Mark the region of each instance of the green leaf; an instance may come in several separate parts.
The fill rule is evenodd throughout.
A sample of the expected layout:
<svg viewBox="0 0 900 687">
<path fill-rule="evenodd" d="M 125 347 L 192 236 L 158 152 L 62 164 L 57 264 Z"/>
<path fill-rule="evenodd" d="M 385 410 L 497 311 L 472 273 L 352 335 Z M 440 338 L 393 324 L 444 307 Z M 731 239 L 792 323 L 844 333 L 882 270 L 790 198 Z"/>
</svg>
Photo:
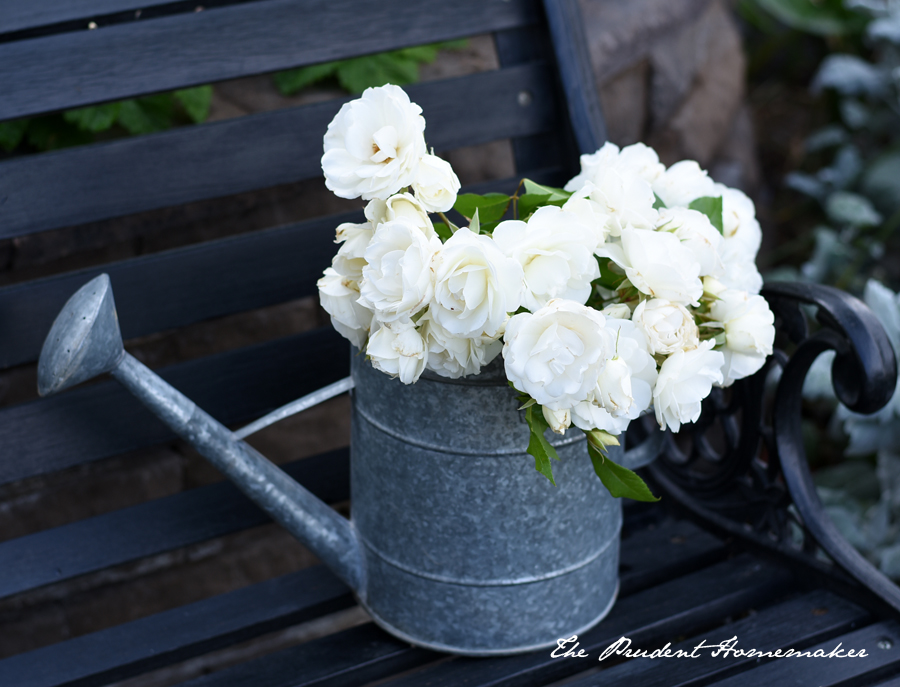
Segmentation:
<svg viewBox="0 0 900 687">
<path fill-rule="evenodd" d="M 600 270 L 600 277 L 592 282 L 612 291 L 620 284 L 625 275 L 616 272 L 611 269 L 613 263 L 610 259 L 596 257 Z"/>
<path fill-rule="evenodd" d="M 389 83 L 401 86 L 418 81 L 419 63 L 416 59 L 403 55 L 403 51 L 394 51 L 339 62 L 336 73 L 338 80 L 342 87 L 353 93 L 360 93 L 367 88 L 382 86 Z"/>
<path fill-rule="evenodd" d="M 689 209 L 698 211 L 706 215 L 714 227 L 718 230 L 720 234 L 724 234 L 723 221 L 723 201 L 721 196 L 716 197 L 706 196 L 693 200 L 689 205 Z"/>
<path fill-rule="evenodd" d="M 530 431 L 530 437 L 527 452 L 535 458 L 535 469 L 549 480 L 555 486 L 550 459 L 560 460 L 556 450 L 545 438 L 544 433 L 550 428 L 543 415 L 542 408 L 538 405 L 531 405 L 525 412 L 526 421 Z"/>
<path fill-rule="evenodd" d="M 168 94 L 159 94 L 152 96 L 145 97 L 135 100 L 133 99 L 122 101 L 119 114 L 118 121 L 129 133 L 136 135 L 145 134 L 168 129 L 171 125 L 172 121 L 173 100 Z"/>
<path fill-rule="evenodd" d="M 526 193 L 519 197 L 517 201 L 517 213 L 518 219 L 523 220 L 527 219 L 535 210 L 542 206 L 547 204 L 546 202 L 550 196 L 530 193 Z"/>
<path fill-rule="evenodd" d="M 664 209 L 667 207 L 661 198 L 654 192 L 655 201 L 653 205 L 653 209 Z"/>
<path fill-rule="evenodd" d="M 476 207 L 473 217 L 471 219 L 469 229 L 472 233 L 477 234 L 481 233 L 481 228 L 479 216 L 479 211 Z"/>
<path fill-rule="evenodd" d="M 404 58 L 423 63 L 431 63 L 435 60 L 440 48 L 438 44 L 432 44 L 402 49 L 396 52 Z"/>
<path fill-rule="evenodd" d="M 468 219 L 472 218 L 477 210 L 482 223 L 498 222 L 505 214 L 511 200 L 510 196 L 498 193 L 489 193 L 485 195 L 481 195 L 468 193 L 457 196 L 453 209 Z"/>
<path fill-rule="evenodd" d="M 650 491 L 645 482 L 634 472 L 613 462 L 610 458 L 604 456 L 596 446 L 588 441 L 588 450 L 595 472 L 613 497 L 620 498 L 630 498 L 637 501 L 652 502 L 660 501 Z"/>
<path fill-rule="evenodd" d="M 23 138 L 31 120 L 27 118 L 3 122 L 0 122 L 0 147 L 7 152 L 10 152 L 16 148 Z"/>
<path fill-rule="evenodd" d="M 51 115 L 38 117 L 31 120 L 25 133 L 25 137 L 29 144 L 35 148 L 42 151 L 51 150 L 89 143 L 93 141 L 93 134 L 80 129 L 75 125 L 66 121 L 62 115 L 58 113 Z"/>
<path fill-rule="evenodd" d="M 768 12 L 786 25 L 804 32 L 822 35 L 839 35 L 860 32 L 866 27 L 867 19 L 861 14 L 845 9 L 842 0 L 755 0 Z"/>
<path fill-rule="evenodd" d="M 311 85 L 334 75 L 341 62 L 334 61 L 275 73 L 273 79 L 277 88 L 282 95 L 289 96 Z"/>
<path fill-rule="evenodd" d="M 526 194 L 533 194 L 549 196 L 548 204 L 561 204 L 570 198 L 573 194 L 560 188 L 541 185 L 529 179 L 523 179 L 524 183 Z"/>
<path fill-rule="evenodd" d="M 118 102 L 101 105 L 81 108 L 65 111 L 62 116 L 66 121 L 76 126 L 83 131 L 95 133 L 107 130 L 112 127 L 119 115 L 121 106 Z"/>
<path fill-rule="evenodd" d="M 174 96 L 181 104 L 188 115 L 194 123 L 200 123 L 206 120 L 209 114 L 213 90 L 211 85 L 205 85 L 192 88 L 178 90 L 174 92 Z"/>
<path fill-rule="evenodd" d="M 446 242 L 453 234 L 452 230 L 448 226 L 448 225 L 442 222 L 435 222 L 433 225 L 436 233 L 442 242 Z"/>
</svg>

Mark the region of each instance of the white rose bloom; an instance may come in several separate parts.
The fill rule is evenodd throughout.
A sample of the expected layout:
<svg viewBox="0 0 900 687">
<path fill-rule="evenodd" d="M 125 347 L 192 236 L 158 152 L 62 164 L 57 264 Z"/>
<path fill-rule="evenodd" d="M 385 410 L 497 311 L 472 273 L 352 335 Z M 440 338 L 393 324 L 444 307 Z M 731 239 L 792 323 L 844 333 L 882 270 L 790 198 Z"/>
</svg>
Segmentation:
<svg viewBox="0 0 900 687">
<path fill-rule="evenodd" d="M 432 316 L 429 309 L 419 321 L 420 331 L 424 339 L 427 351 L 427 368 L 444 377 L 454 379 L 477 374 L 501 352 L 503 342 L 498 338 L 478 336 L 472 338 L 456 336 L 446 331 Z"/>
<path fill-rule="evenodd" d="M 484 336 L 492 338 L 501 333 L 510 313 L 518 309 L 521 303 L 524 289 L 524 278 L 521 266 L 514 260 L 505 256 L 490 236 L 473 234 L 468 228 L 460 228 L 438 251 L 432 263 L 435 284 L 431 315 L 447 332 L 460 337 Z"/>
<path fill-rule="evenodd" d="M 331 317 L 332 326 L 358 349 L 363 350 L 372 324 L 373 312 L 357 302 L 360 295 L 358 282 L 340 273 L 332 267 L 328 267 L 317 283 L 321 305 Z"/>
<path fill-rule="evenodd" d="M 444 212 L 450 210 L 456 201 L 457 195 L 460 189 L 459 179 L 448 162 L 434 155 L 426 154 L 420 161 L 415 181 L 411 185 L 423 207 L 432 212 Z"/>
<path fill-rule="evenodd" d="M 408 219 L 400 218 L 379 225 L 365 253 L 366 266 L 361 270 L 363 279 L 360 285 L 361 303 L 375 311 L 379 319 L 384 322 L 407 320 L 430 302 L 434 292 L 433 272 L 430 268 L 432 259 L 442 245 L 436 236 L 429 238 Z"/>
<path fill-rule="evenodd" d="M 652 297 L 665 299 L 676 303 L 698 305 L 704 288 L 700 279 L 700 264 L 689 249 L 674 234 L 627 227 L 622 231 L 621 244 L 607 243 L 600 246 L 596 252 L 600 257 L 607 257 L 623 268 L 630 282 L 641 292 Z"/>
<path fill-rule="evenodd" d="M 372 237 L 374 230 L 372 223 L 367 222 L 362 224 L 347 223 L 343 223 L 338 226 L 336 230 L 336 234 L 335 243 L 343 244 L 340 250 L 345 252 L 346 255 L 356 258 L 362 258 L 366 248 Z"/>
<path fill-rule="evenodd" d="M 344 104 L 329 126 L 324 138 L 324 154 L 321 161 L 327 188 L 342 198 L 385 199 L 414 182 L 419 161 L 426 152 L 424 137 L 425 120 L 421 115 L 421 108 L 410 101 L 406 93 L 396 85 L 386 85 L 381 87 L 366 89 L 360 98 Z"/>
<path fill-rule="evenodd" d="M 772 352 L 775 334 L 774 316 L 763 296 L 749 294 L 743 291 L 725 290 L 711 306 L 710 315 L 724 324 L 726 341 L 725 348 L 721 351 L 724 355 L 723 377 L 722 386 L 730 386 L 734 381 L 748 376 L 758 371 Z"/>
<path fill-rule="evenodd" d="M 588 400 L 578 403 L 572 410 L 572 422 L 583 430 L 601 429 L 615 435 L 625 430 L 632 419 L 636 418 L 650 406 L 652 399 L 652 391 L 657 375 L 656 361 L 651 357 L 644 334 L 629 320 L 607 319 L 606 328 L 611 329 L 615 337 L 615 356 L 607 361 Z"/>
<path fill-rule="evenodd" d="M 584 222 L 593 227 L 598 234 L 598 241 L 603 241 L 608 236 L 618 237 L 626 225 L 638 228 L 651 229 L 656 225 L 658 213 L 654 207 L 655 199 L 649 183 L 636 174 L 628 172 L 621 173 L 613 169 L 607 169 L 602 172 L 594 182 L 589 181 L 568 200 L 562 208 L 580 216 Z"/>
<path fill-rule="evenodd" d="M 660 163 L 658 156 L 654 150 L 642 143 L 637 143 L 620 149 L 614 144 L 607 142 L 596 153 L 580 156 L 581 172 L 565 185 L 565 190 L 572 192 L 580 190 L 588 182 L 596 183 L 602 173 L 607 169 L 614 169 L 621 174 L 625 173 L 638 175 L 650 184 L 665 171 L 665 166 Z"/>
<path fill-rule="evenodd" d="M 399 377 L 404 384 L 415 383 L 425 369 L 427 354 L 424 339 L 411 322 L 385 324 L 372 334 L 365 350 L 374 368 L 387 374 L 394 378 Z"/>
<path fill-rule="evenodd" d="M 714 383 L 721 384 L 723 379 L 722 370 L 724 363 L 723 353 L 713 350 L 714 340 L 703 341 L 696 349 L 688 351 L 678 351 L 669 356 L 662 364 L 653 392 L 653 401 L 657 421 L 662 429 L 668 428 L 675 432 L 679 430 L 682 424 L 696 421 L 700 417 L 702 400 L 708 396 Z"/>
<path fill-rule="evenodd" d="M 524 271 L 525 289 L 522 305 L 533 312 L 556 297 L 585 303 L 591 292 L 591 282 L 600 276 L 599 266 L 594 256 L 598 243 L 593 231 L 579 221 L 577 217 L 554 206 L 540 207 L 526 222 L 518 220 L 510 220 L 499 223 L 492 233 L 493 239 L 502 252 L 519 263 Z"/>
<path fill-rule="evenodd" d="M 667 208 L 679 206 L 686 207 L 694 200 L 701 197 L 714 196 L 720 195 L 716 190 L 715 184 L 697 162 L 692 160 L 684 160 L 671 166 L 653 182 L 652 187 L 653 191 L 663 202 Z"/>
<path fill-rule="evenodd" d="M 752 200 L 739 190 L 716 183 L 713 195 L 721 196 L 723 200 L 723 228 L 725 243 L 738 243 L 751 261 L 755 259 L 760 247 L 762 239 L 762 231 L 756 216 L 755 206 Z"/>
<path fill-rule="evenodd" d="M 365 208 L 365 215 L 373 229 L 386 222 L 401 218 L 407 219 L 420 229 L 429 238 L 437 236 L 428 213 L 416 197 L 408 193 L 394 194 L 386 200 L 378 199 L 372 199 Z"/>
<path fill-rule="evenodd" d="M 632 320 L 647 338 L 650 351 L 654 354 L 669 355 L 680 350 L 689 350 L 699 346 L 699 329 L 689 311 L 682 305 L 659 299 L 652 299 L 640 303 L 635 309 Z"/>
<path fill-rule="evenodd" d="M 724 241 L 722 252 L 720 256 L 723 262 L 724 270 L 722 274 L 718 276 L 718 281 L 729 289 L 745 291 L 751 294 L 758 294 L 762 288 L 763 280 L 752 257 L 748 256 L 743 246 L 732 239 Z"/>
<path fill-rule="evenodd" d="M 569 409 L 557 411 L 541 406 L 542 413 L 550 428 L 554 433 L 563 435 L 571 425 L 572 421 L 571 412 Z"/>
<path fill-rule="evenodd" d="M 632 311 L 630 307 L 623 303 L 613 304 L 605 306 L 600 313 L 609 318 L 622 319 L 630 320 L 632 317 Z"/>
<path fill-rule="evenodd" d="M 658 231 L 672 232 L 693 254 L 695 258 L 700 264 L 700 276 L 719 275 L 724 271 L 724 266 L 720 256 L 724 243 L 722 236 L 712 224 L 706 215 L 697 211 L 679 207 L 661 210 L 657 226 Z"/>
<path fill-rule="evenodd" d="M 605 318 L 597 311 L 573 301 L 556 299 L 534 313 L 522 313 L 512 317 L 507 326 L 503 351 L 506 375 L 517 389 L 530 395 L 538 404 L 557 411 L 569 409 L 589 397 L 605 361 L 613 355 L 615 342 L 605 324 Z"/>
</svg>

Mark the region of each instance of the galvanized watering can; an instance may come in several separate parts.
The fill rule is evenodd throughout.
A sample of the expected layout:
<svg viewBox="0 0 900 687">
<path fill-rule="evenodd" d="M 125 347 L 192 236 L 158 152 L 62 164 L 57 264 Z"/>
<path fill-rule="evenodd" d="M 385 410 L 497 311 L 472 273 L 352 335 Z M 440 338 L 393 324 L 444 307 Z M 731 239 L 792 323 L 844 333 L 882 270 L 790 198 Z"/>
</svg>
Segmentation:
<svg viewBox="0 0 900 687">
<path fill-rule="evenodd" d="M 585 631 L 608 614 L 617 594 L 621 506 L 594 475 L 581 432 L 570 432 L 554 441 L 561 460 L 554 467 L 558 488 L 537 473 L 527 453 L 528 431 L 498 361 L 476 377 L 451 381 L 428 373 L 409 387 L 373 369 L 360 354 L 353 357 L 351 378 L 271 414 L 277 418 L 354 386 L 351 455 L 352 518 L 348 521 L 320 501 L 241 439 L 272 420 L 269 416 L 238 432 L 230 431 L 124 351 L 109 278 L 103 274 L 81 288 L 63 308 L 46 339 L 39 363 L 39 393 L 46 396 L 108 371 L 178 435 L 193 446 L 273 518 L 309 548 L 354 591 L 360 603 L 383 629 L 414 644 L 457 654 L 490 655 L 517 653 L 555 645 L 556 639 Z M 611 455 L 618 462 L 634 469 L 656 454 L 647 446 L 638 456 Z"/>
</svg>

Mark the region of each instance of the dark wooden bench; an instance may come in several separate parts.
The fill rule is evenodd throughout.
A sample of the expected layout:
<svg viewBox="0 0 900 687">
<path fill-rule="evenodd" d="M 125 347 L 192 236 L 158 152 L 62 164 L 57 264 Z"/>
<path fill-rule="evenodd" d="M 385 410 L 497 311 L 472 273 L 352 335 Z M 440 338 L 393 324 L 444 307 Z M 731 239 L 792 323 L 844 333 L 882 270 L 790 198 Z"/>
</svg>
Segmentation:
<svg viewBox="0 0 900 687">
<path fill-rule="evenodd" d="M 790 364 L 780 352 L 774 363 L 785 367 L 773 428 L 763 410 L 764 373 L 710 398 L 690 448 L 666 436 L 650 478 L 674 509 L 627 506 L 619 602 L 605 621 L 579 639 L 592 659 L 552 658 L 549 651 L 500 659 L 452 659 L 405 644 L 366 622 L 257 658 L 231 657 L 235 665 L 189 680 L 190 685 L 537 685 L 572 678 L 565 684 L 888 685 L 900 667 L 900 626 L 888 616 L 900 608 L 895 587 L 859 562 L 818 511 L 798 439 L 799 385 L 813 354 L 826 347 L 840 348 L 842 395 L 854 407 L 873 409 L 883 402 L 896 374 L 886 339 L 854 302 L 831 292 L 784 286 L 768 291 L 786 331 L 798 340 L 805 336 L 796 301 L 819 302 L 827 332 L 800 346 Z M 557 185 L 573 174 L 579 151 L 594 151 L 605 138 L 574 2 L 517 0 L 395 2 L 264 0 L 207 3 L 200 13 L 192 2 L 87 0 L 60 3 L 35 0 L 0 11 L 0 121 L 403 47 L 487 33 L 494 33 L 501 69 L 409 87 L 409 94 L 425 110 L 428 144 L 440 152 L 511 137 L 516 163 L 516 177 L 485 182 L 472 190 L 512 190 L 521 176 Z M 341 99 L 166 132 L 0 161 L 0 241 L 319 177 L 322 135 Z M 111 275 L 126 340 L 313 295 L 318 276 L 334 254 L 333 229 L 360 212 L 279 226 L 0 287 L 0 369 L 30 375 L 54 316 L 74 290 L 101 271 Z M 349 590 L 323 567 L 307 568 L 1 659 L 0 686 L 103 685 L 147 675 L 147 684 L 172 684 L 154 672 L 352 607 Z M 0 542 L 0 599 L 10 608 L 37 595 L 53 600 L 79 580 L 264 524 L 268 518 L 227 483 L 214 483 Z M 166 429 L 114 382 L 104 381 L 56 396 L 0 408 L 0 485 L 66 472 L 76 481 L 83 466 L 173 439 Z M 348 374 L 347 344 L 328 326 L 169 366 L 160 373 L 223 423 L 242 423 Z M 711 658 L 627 661 L 595 674 L 598 653 L 624 635 L 638 648 L 687 647 L 738 637 L 742 648 L 866 648 L 866 659 L 777 661 Z M 289 463 L 288 472 L 321 498 L 336 505 L 349 499 L 346 448 Z M 628 438 L 632 450 L 660 450 L 659 435 L 638 425 Z M 716 536 L 679 517 L 686 513 L 714 528 Z M 793 521 L 807 534 L 798 548 L 791 541 Z M 0 650 L 12 632 L 0 623 Z"/>
</svg>

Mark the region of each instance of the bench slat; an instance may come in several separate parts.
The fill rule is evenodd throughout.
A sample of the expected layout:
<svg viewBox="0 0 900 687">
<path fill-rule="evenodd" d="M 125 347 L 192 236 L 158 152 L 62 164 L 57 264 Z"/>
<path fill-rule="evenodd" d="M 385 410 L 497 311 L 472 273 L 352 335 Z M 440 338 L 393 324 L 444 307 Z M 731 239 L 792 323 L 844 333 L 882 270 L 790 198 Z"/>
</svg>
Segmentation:
<svg viewBox="0 0 900 687">
<path fill-rule="evenodd" d="M 432 661 L 436 663 L 382 684 L 394 687 L 460 687 L 546 684 L 584 668 L 572 659 L 552 659 L 549 651 L 499 658 L 468 659 L 447 657 L 406 646 L 404 655 L 401 642 L 383 633 L 368 636 L 366 645 L 356 643 L 364 636 L 366 625 L 280 652 L 184 683 L 185 687 L 235 687 L 252 683 L 255 687 L 298 687 L 309 685 L 361 684 L 390 677 L 398 671 L 398 664 L 407 669 Z M 581 636 L 581 647 L 594 656 L 622 635 L 632 638 L 636 645 L 648 646 L 685 632 L 690 632 L 721 621 L 724 616 L 738 613 L 767 602 L 790 588 L 789 575 L 781 569 L 756 564 L 749 556 L 741 556 L 616 601 L 609 616 L 595 628 Z M 352 660 L 358 650 L 363 655 L 363 645 L 366 651 L 360 660 Z M 402 666 L 404 659 L 413 665 Z M 666 558 L 660 557 L 659 566 Z"/>
<path fill-rule="evenodd" d="M 65 468 L 170 440 L 173 433 L 116 382 L 109 381 L 71 390 L 56 396 L 0 410 L 0 445 L 4 448 L 0 465 L 0 484 Z M 349 369 L 349 344 L 329 326 L 314 331 L 171 366 L 161 371 L 163 377 L 212 415 L 226 424 L 249 419 L 346 376 Z"/>
<path fill-rule="evenodd" d="M 215 122 L 157 134 L 38 155 L 15 158 L 0 163 L 0 207 L 3 213 L 0 238 L 8 238 L 35 232 L 288 183 L 321 175 L 322 136 L 344 99 Z M 408 87 L 410 97 L 421 105 L 428 123 L 426 134 L 428 145 L 443 150 L 556 129 L 557 114 L 547 65 L 531 64 Z M 518 93 L 528 90 L 533 96 L 528 106 L 519 105 Z"/>
<path fill-rule="evenodd" d="M 0 568 L 5 572 L 0 579 L 0 598 L 162 553 L 270 522 L 270 518 L 228 481 L 209 485 L 0 543 Z M 283 467 L 289 474 L 324 501 L 332 504 L 349 498 L 349 450 L 344 448 L 293 462 Z"/>
<path fill-rule="evenodd" d="M 756 649 L 763 652 L 790 648 L 801 650 L 847 632 L 868 622 L 870 615 L 866 610 L 825 590 L 818 590 L 769 608 L 723 627 L 708 630 L 694 638 L 673 644 L 670 649 L 673 653 L 680 649 L 689 655 L 702 642 L 708 646 L 724 642 L 737 636 L 736 648 L 742 650 Z M 657 659 L 639 658 L 603 671 L 601 680 L 605 684 L 620 684 L 632 687 L 686 687 L 699 684 L 709 684 L 726 676 L 755 668 L 762 661 L 775 660 L 781 664 L 786 661 L 775 659 L 710 655 L 713 649 L 702 649 L 696 653 L 696 658 L 663 658 Z M 592 687 L 597 684 L 597 674 L 567 683 L 567 687 Z M 629 649 L 661 650 L 662 645 L 643 646 L 633 642 Z M 780 678 L 772 684 L 792 684 Z M 612 655 L 607 664 L 617 657 Z M 820 684 L 812 681 L 803 684 Z M 835 639 L 831 649 L 839 640 Z"/>
<path fill-rule="evenodd" d="M 298 600 L 279 598 L 278 593 L 289 595 L 308 578 L 326 587 L 322 601 L 328 603 L 343 589 L 323 568 L 315 568 L 226 594 L 14 657 L 0 662 L 0 684 L 13 684 L 31 687 L 55 687 L 90 678 L 92 682 L 124 678 L 244 640 L 299 621 L 293 616 L 311 600 L 308 596 Z M 622 588 L 636 590 L 647 568 L 658 569 L 669 580 L 684 573 L 688 566 L 700 567 L 705 555 L 721 553 L 722 543 L 689 523 L 670 521 L 663 522 L 656 531 L 645 530 L 623 542 L 621 557 L 629 562 L 622 574 Z M 408 645 L 389 637 L 372 625 L 349 632 L 353 639 L 342 634 L 343 654 L 356 666 L 366 655 L 376 660 L 382 672 L 391 660 L 390 651 L 397 652 L 390 670 L 398 672 L 434 659 L 435 653 L 410 649 Z M 328 499 L 326 480 L 339 481 L 343 490 L 347 490 L 346 457 L 345 451 L 340 460 L 321 458 L 332 461 L 299 476 L 303 461 L 290 465 L 289 472 L 309 484 L 309 474 L 314 474 L 322 489 L 315 493 Z M 214 527 L 223 505 L 198 502 L 205 487 L 179 496 L 190 494 L 207 521 Z M 672 554 L 661 563 L 658 556 L 660 542 L 669 542 L 676 536 L 694 540 L 694 547 L 669 544 Z M 145 522 L 174 522 L 174 517 L 156 512 L 146 514 Z M 329 478 L 325 473 L 337 462 L 343 462 L 344 475 Z M 71 671 L 72 656 L 79 656 L 77 675 Z M 187 528 L 195 527 L 196 518 L 186 523 Z M 657 552 L 656 558 L 646 555 L 651 548 Z M 175 636 L 168 630 L 177 621 Z M 343 496 L 336 492 L 330 495 L 339 499 Z M 102 525 L 107 528 L 115 523 L 107 522 Z M 259 519 L 266 517 L 257 509 Z M 166 644 L 157 644 L 161 636 Z M 233 493 L 234 500 L 244 500 Z M 167 509 L 172 510 L 171 496 Z"/>
<path fill-rule="evenodd" d="M 22 3 L 6 3 L 0 16 L 0 35 L 31 29 L 82 20 L 86 21 L 91 18 L 171 4 L 174 0 L 68 0 L 64 4 L 54 0 L 30 0 Z"/>
<path fill-rule="evenodd" d="M 44 340 L 62 306 L 77 289 L 102 272 L 110 274 L 123 333 L 126 339 L 184 326 L 208 319 L 268 306 L 316 293 L 315 283 L 335 253 L 334 230 L 340 222 L 364 220 L 360 212 L 329 216 L 274 229 L 256 232 L 126 260 L 93 269 L 81 270 L 31 282 L 0 288 L 0 322 L 5 323 L 0 335 L 0 369 L 37 360 Z M 518 183 L 517 177 L 469 186 L 464 192 L 500 191 L 512 194 Z M 550 169 L 524 173 L 539 183 L 562 184 L 560 170 Z"/>
<path fill-rule="evenodd" d="M 334 612 L 352 606 L 355 602 L 348 588 L 322 566 L 316 566 L 225 594 L 0 661 L 0 684 L 21 687 L 58 687 L 91 684 L 105 684 L 120 680 Z"/>
<path fill-rule="evenodd" d="M 542 17 L 539 3 L 534 0 L 461 0 L 449 4 L 440 0 L 422 0 L 412 12 L 405 0 L 385 0 L 361 3 L 353 0 L 266 0 L 106 27 L 93 31 L 70 32 L 0 45 L 0 64 L 17 65 L 15 70 L 6 70 L 1 81 L 4 97 L 0 102 L 0 120 L 9 119 L 294 67 L 475 35 L 534 23 Z"/>
</svg>

